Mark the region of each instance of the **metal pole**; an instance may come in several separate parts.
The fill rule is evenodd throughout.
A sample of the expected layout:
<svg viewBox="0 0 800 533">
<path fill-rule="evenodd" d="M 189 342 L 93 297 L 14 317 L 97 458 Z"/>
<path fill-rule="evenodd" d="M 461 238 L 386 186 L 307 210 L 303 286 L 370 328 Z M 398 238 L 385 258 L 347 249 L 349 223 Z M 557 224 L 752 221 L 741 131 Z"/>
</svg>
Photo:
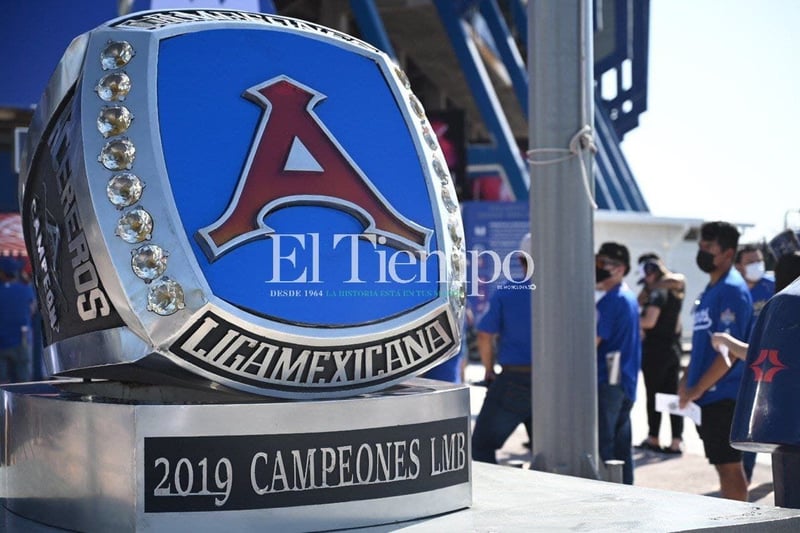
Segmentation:
<svg viewBox="0 0 800 533">
<path fill-rule="evenodd" d="M 621 460 L 608 460 L 604 462 L 605 468 L 605 481 L 616 483 L 623 483 L 623 467 L 625 462 Z"/>
<path fill-rule="evenodd" d="M 591 0 L 532 0 L 528 5 L 529 42 L 528 51 L 530 119 L 529 138 L 532 159 L 530 197 L 532 249 L 535 266 L 535 291 L 533 299 L 533 469 L 598 479 L 597 416 L 594 285 L 593 204 L 588 191 L 593 191 L 592 155 L 584 150 L 577 156 L 555 152 L 550 149 L 567 149 L 574 136 L 585 126 L 593 127 L 593 33 Z"/>
</svg>

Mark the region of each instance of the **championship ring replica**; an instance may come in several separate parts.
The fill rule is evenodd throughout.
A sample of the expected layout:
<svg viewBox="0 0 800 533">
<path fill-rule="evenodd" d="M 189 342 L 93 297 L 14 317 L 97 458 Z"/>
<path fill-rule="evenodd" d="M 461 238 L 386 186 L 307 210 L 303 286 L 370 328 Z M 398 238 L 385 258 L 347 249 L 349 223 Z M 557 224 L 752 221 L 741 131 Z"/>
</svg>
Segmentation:
<svg viewBox="0 0 800 533">
<path fill-rule="evenodd" d="M 158 358 L 221 385 L 249 392 L 289 398 L 347 396 L 386 388 L 445 360 L 459 350 L 465 290 L 463 231 L 454 188 L 436 139 L 403 72 L 376 48 L 346 35 L 298 20 L 237 12 L 153 12 L 116 20 L 74 41 L 56 87 L 51 86 L 31 130 L 29 165 L 22 183 L 25 227 L 38 287 L 53 373 L 86 377 L 125 376 L 116 366 L 127 363 L 168 368 Z"/>
<path fill-rule="evenodd" d="M 81 517 L 54 524 L 77 529 L 246 526 L 265 523 L 288 530 L 353 527 L 413 519 L 470 505 L 468 389 L 414 377 L 460 351 L 465 292 L 464 233 L 454 187 L 436 137 L 404 73 L 385 54 L 356 38 L 312 23 L 271 15 L 225 10 L 174 10 L 138 13 L 114 20 L 74 40 L 52 78 L 31 125 L 20 187 L 25 231 L 43 318 L 48 372 L 63 379 L 35 385 L 4 386 L 6 427 L 16 428 L 5 441 L 10 487 L 35 484 L 36 497 L 13 499 L 14 511 L 25 516 L 66 507 Z M 77 457 L 64 458 L 43 447 L 38 463 L 13 453 L 16 447 L 48 421 Z M 65 463 L 74 460 L 94 473 L 89 489 L 68 478 Z"/>
</svg>

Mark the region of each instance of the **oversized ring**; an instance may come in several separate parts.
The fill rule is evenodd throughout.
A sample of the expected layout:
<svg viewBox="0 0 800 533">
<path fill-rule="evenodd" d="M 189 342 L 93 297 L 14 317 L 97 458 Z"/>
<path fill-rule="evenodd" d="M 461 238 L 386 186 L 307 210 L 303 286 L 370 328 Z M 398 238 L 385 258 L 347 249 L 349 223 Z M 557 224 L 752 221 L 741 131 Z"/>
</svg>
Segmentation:
<svg viewBox="0 0 800 533">
<path fill-rule="evenodd" d="M 227 10 L 175 10 L 138 13 L 111 21 L 72 41 L 39 104 L 30 131 L 19 184 L 24 226 L 43 317 L 48 371 L 54 375 L 144 381 L 175 378 L 283 398 L 342 397 L 381 390 L 426 370 L 459 352 L 466 290 L 463 227 L 452 178 L 423 109 L 401 69 L 375 47 L 329 28 L 285 17 Z"/>
</svg>

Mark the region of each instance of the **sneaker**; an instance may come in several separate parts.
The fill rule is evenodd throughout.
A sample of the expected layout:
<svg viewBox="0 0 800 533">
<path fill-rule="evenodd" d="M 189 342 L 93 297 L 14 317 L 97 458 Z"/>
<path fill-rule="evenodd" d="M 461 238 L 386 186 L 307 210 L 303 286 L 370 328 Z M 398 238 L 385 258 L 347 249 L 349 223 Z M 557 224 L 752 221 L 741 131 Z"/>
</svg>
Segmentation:
<svg viewBox="0 0 800 533">
<path fill-rule="evenodd" d="M 669 447 L 665 447 L 661 450 L 663 454 L 678 455 L 682 455 L 682 451 L 681 447 L 680 447 L 676 449 Z"/>
<path fill-rule="evenodd" d="M 647 450 L 655 452 L 662 452 L 662 448 L 660 446 L 652 444 L 648 439 L 644 439 L 640 444 L 635 446 L 636 450 L 637 449 Z"/>
</svg>

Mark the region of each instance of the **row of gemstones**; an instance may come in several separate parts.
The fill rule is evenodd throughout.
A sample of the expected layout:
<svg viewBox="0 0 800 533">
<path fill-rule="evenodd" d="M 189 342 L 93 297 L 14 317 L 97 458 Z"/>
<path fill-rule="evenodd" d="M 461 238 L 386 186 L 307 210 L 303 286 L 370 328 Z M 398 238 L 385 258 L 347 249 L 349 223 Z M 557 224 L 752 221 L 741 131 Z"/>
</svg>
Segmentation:
<svg viewBox="0 0 800 533">
<path fill-rule="evenodd" d="M 460 319 L 464 309 L 466 290 L 464 284 L 461 280 L 465 264 L 465 258 L 463 248 L 464 242 L 461 227 L 460 217 L 457 215 L 459 208 L 448 186 L 450 182 L 449 171 L 435 154 L 432 159 L 433 170 L 441 185 L 441 200 L 449 216 L 447 223 L 447 228 L 454 247 L 450 256 L 452 278 L 449 293 L 450 302 Z M 435 136 L 425 121 L 425 113 L 419 101 L 414 95 L 410 94 L 409 103 L 413 112 L 422 122 L 423 139 L 430 149 L 435 152 L 438 147 Z M 410 91 L 411 85 L 405 73 L 399 68 L 395 68 L 395 73 L 404 87 Z"/>
<path fill-rule="evenodd" d="M 133 47 L 127 41 L 110 41 L 101 53 L 101 65 L 104 71 L 112 71 L 101 78 L 95 89 L 99 99 L 112 104 L 102 107 L 97 120 L 97 129 L 106 139 L 122 135 L 127 131 L 133 120 L 133 115 L 126 105 L 121 105 L 131 90 L 131 78 L 122 69 L 130 62 L 134 55 Z M 156 244 L 149 243 L 132 250 L 131 266 L 135 275 L 149 285 L 147 298 L 149 310 L 160 315 L 170 315 L 184 307 L 184 295 L 182 287 L 172 279 L 162 275 L 167 267 L 168 252 Z M 128 172 L 133 166 L 136 150 L 132 141 L 124 137 L 107 140 L 97 160 L 107 169 L 118 172 L 109 179 L 106 190 L 109 201 L 120 210 L 136 205 L 141 199 L 144 183 L 136 174 Z M 153 230 L 153 219 L 149 212 L 139 205 L 123 214 L 117 224 L 116 235 L 127 243 L 138 244 L 151 239 Z"/>
</svg>

